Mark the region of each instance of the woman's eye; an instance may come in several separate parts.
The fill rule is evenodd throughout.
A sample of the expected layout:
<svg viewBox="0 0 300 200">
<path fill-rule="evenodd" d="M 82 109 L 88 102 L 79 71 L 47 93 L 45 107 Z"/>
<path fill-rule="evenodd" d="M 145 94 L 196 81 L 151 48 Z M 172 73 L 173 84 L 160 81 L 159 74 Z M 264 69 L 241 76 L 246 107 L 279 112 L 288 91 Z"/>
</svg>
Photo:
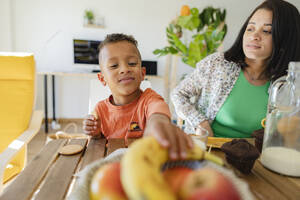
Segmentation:
<svg viewBox="0 0 300 200">
<path fill-rule="evenodd" d="M 273 32 L 266 30 L 262 31 L 267 34 L 271 34 Z"/>
<path fill-rule="evenodd" d="M 252 31 L 254 29 L 251 28 L 247 28 L 247 31 Z"/>
</svg>

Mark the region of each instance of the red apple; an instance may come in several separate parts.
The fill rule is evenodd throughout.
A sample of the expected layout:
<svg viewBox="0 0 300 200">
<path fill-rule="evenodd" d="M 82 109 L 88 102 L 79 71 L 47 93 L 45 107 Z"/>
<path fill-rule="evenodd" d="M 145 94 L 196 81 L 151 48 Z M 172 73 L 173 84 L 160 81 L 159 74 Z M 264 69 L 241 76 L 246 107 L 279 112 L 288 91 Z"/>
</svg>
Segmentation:
<svg viewBox="0 0 300 200">
<path fill-rule="evenodd" d="M 121 163 L 118 162 L 114 163 L 110 163 L 103 166 L 99 168 L 93 177 L 91 184 L 90 193 L 90 198 L 93 200 L 98 200 L 102 199 L 109 200 L 126 200 L 128 199 L 123 189 L 120 178 L 120 164 Z"/>
<path fill-rule="evenodd" d="M 185 167 L 173 167 L 175 168 L 171 168 L 164 171 L 163 174 L 164 178 L 170 187 L 171 189 L 174 193 L 178 193 L 179 190 L 184 180 L 187 176 L 187 175 L 193 171 L 192 169 Z"/>
<path fill-rule="evenodd" d="M 180 189 L 179 194 L 180 198 L 184 200 L 239 200 L 240 198 L 239 193 L 229 179 L 219 172 L 214 169 L 210 168 L 204 168 L 202 169 L 196 170 L 189 174 L 186 178 Z"/>
</svg>

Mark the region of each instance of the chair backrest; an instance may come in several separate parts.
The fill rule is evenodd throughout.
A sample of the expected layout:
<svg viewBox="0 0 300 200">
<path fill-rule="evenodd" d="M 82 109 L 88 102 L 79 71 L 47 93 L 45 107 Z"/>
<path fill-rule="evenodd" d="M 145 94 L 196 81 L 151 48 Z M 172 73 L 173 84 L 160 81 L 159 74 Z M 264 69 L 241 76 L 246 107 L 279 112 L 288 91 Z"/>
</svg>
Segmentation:
<svg viewBox="0 0 300 200">
<path fill-rule="evenodd" d="M 0 92 L 1 96 L 0 101 L 0 153 L 4 151 L 12 141 L 16 139 L 19 136 L 28 128 L 32 113 L 34 104 L 35 74 L 35 64 L 33 55 L 25 53 L 0 53 Z M 5 172 L 4 177 L 4 182 L 24 167 L 26 160 L 26 147 L 20 151 L 20 152 L 10 163 L 10 165 Z"/>
<path fill-rule="evenodd" d="M 89 101 L 89 114 L 90 112 L 91 114 L 95 107 L 98 102 L 107 98 L 111 95 L 111 92 L 108 86 L 103 86 L 99 80 L 97 79 L 92 79 L 90 82 Z M 142 82 L 140 87 L 143 91 L 148 88 L 151 88 L 151 82 L 147 80 L 142 81 Z"/>
</svg>

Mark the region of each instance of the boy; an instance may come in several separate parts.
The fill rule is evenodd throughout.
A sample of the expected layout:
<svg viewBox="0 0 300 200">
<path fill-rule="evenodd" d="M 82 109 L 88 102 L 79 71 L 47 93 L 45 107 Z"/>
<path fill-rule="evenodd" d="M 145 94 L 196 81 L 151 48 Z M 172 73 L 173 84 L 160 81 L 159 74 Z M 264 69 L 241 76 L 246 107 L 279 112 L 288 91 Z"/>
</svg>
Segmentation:
<svg viewBox="0 0 300 200">
<path fill-rule="evenodd" d="M 99 61 L 101 72 L 97 75 L 103 86 L 108 85 L 113 94 L 107 99 L 99 102 L 94 109 L 98 119 L 92 115 L 87 116 L 83 123 L 85 133 L 91 136 L 98 136 L 103 135 L 107 138 L 133 138 L 140 137 L 144 135 L 153 135 L 163 147 L 169 148 L 169 155 L 171 159 L 185 158 L 187 149 L 192 147 L 192 143 L 191 138 L 170 122 L 170 112 L 168 106 L 164 101 L 162 97 L 149 88 L 142 92 L 140 86 L 141 82 L 144 78 L 145 74 L 145 68 L 141 66 L 141 56 L 137 46 L 137 42 L 133 37 L 122 34 L 109 34 L 99 47 Z"/>
</svg>

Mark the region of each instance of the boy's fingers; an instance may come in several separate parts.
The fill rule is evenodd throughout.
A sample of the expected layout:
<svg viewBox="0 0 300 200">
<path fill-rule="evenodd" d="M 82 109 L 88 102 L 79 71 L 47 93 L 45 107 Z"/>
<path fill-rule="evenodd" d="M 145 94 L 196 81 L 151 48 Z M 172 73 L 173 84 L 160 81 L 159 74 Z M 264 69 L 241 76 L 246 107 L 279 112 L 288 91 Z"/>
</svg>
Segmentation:
<svg viewBox="0 0 300 200">
<path fill-rule="evenodd" d="M 94 130 L 84 130 L 84 133 L 90 136 L 92 136 L 99 135 L 97 134 L 99 133 Z"/>
<path fill-rule="evenodd" d="M 187 134 L 183 134 L 186 136 L 184 138 L 187 144 L 188 148 L 193 148 L 193 144 L 194 144 L 191 137 Z"/>
<path fill-rule="evenodd" d="M 97 126 L 84 126 L 83 129 L 87 131 L 95 131 L 97 128 Z"/>
<path fill-rule="evenodd" d="M 156 125 L 151 127 L 150 131 L 151 132 L 147 131 L 143 134 L 148 135 L 152 135 L 157 140 L 159 144 L 165 148 L 169 147 L 170 146 L 170 142 L 169 142 L 167 137 L 166 136 L 166 132 L 165 127 L 160 124 L 156 124 Z M 146 130 L 148 130 L 147 127 Z"/>
<path fill-rule="evenodd" d="M 169 157 L 174 160 L 178 158 L 178 147 L 177 136 L 175 135 L 170 135 L 168 134 L 173 134 L 175 133 L 176 135 L 176 129 L 172 128 L 171 131 L 167 131 L 166 133 L 167 138 L 170 142 L 169 151 Z"/>
<path fill-rule="evenodd" d="M 155 133 L 154 136 L 156 138 L 160 145 L 161 145 L 166 148 L 166 147 L 170 146 L 170 144 L 167 139 L 166 136 L 166 134 L 159 134 Z M 163 131 L 162 133 L 164 133 Z"/>
<path fill-rule="evenodd" d="M 84 129 L 84 133 L 88 135 L 93 134 L 93 131 L 85 130 Z"/>
<path fill-rule="evenodd" d="M 95 121 L 96 119 L 94 115 L 87 115 L 86 119 Z"/>
<path fill-rule="evenodd" d="M 83 124 L 85 125 L 94 126 L 92 125 L 97 125 L 97 121 L 88 120 L 84 120 Z"/>
<path fill-rule="evenodd" d="M 177 150 L 180 157 L 181 158 L 183 159 L 186 158 L 187 154 L 186 152 L 187 150 L 187 144 L 186 142 L 184 133 L 182 133 L 180 129 L 177 129 L 177 133 L 176 136 L 177 134 L 178 147 L 177 147 L 178 149 Z"/>
</svg>

